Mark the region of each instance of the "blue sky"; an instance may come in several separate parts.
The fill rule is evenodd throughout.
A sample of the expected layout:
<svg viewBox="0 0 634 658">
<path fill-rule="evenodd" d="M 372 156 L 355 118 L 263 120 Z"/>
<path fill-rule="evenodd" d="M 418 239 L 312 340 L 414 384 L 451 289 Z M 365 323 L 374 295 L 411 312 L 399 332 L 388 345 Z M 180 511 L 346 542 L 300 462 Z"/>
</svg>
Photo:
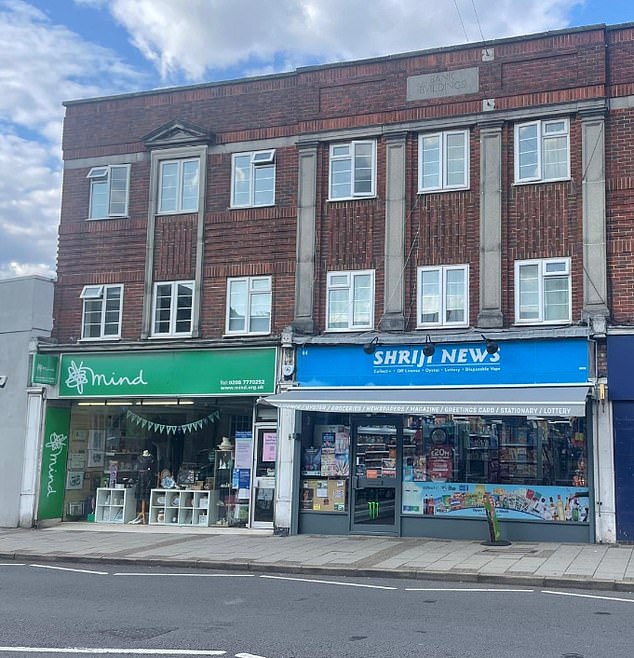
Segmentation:
<svg viewBox="0 0 634 658">
<path fill-rule="evenodd" d="M 634 21 L 633 0 L 92 0 L 0 0 L 0 43 L 12 45 L 0 49 L 0 279 L 35 274 L 54 276 L 61 191 L 61 135 L 65 101 L 127 92 L 280 72 L 306 65 L 333 62 L 593 24 L 615 24 Z"/>
</svg>

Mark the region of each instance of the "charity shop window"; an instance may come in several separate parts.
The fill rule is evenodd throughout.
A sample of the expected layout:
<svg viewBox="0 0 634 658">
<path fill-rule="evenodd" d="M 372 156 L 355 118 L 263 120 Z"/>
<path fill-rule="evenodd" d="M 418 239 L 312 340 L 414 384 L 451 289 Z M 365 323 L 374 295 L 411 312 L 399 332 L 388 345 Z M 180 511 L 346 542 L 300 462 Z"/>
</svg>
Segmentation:
<svg viewBox="0 0 634 658">
<path fill-rule="evenodd" d="M 232 158 L 232 187 L 231 208 L 266 206 L 275 205 L 275 150 L 235 153 Z"/>
<path fill-rule="evenodd" d="M 458 130 L 419 135 L 419 167 L 418 192 L 423 193 L 457 189 L 464 189 L 469 187 L 469 130 Z"/>
<path fill-rule="evenodd" d="M 374 319 L 374 271 L 370 270 L 363 271 L 352 271 L 330 272 L 327 276 L 327 329 L 331 331 L 344 331 L 373 328 Z"/>
<path fill-rule="evenodd" d="M 566 118 L 553 120 L 541 120 L 515 125 L 515 183 L 563 180 L 570 178 L 570 147 L 569 122 Z"/>
<path fill-rule="evenodd" d="M 152 336 L 189 336 L 192 332 L 192 327 L 194 292 L 194 281 L 157 282 L 154 288 L 153 311 L 153 321 Z"/>
<path fill-rule="evenodd" d="M 467 326 L 469 321 L 468 314 L 468 282 L 469 270 L 468 265 L 454 265 L 456 266 L 418 267 L 418 277 L 417 314 L 419 327 L 438 326 Z"/>
<path fill-rule="evenodd" d="M 90 192 L 89 219 L 102 219 L 112 217 L 122 217 L 127 216 L 128 212 L 129 181 L 130 165 L 108 165 L 91 168 L 87 175 L 90 182 Z"/>
<path fill-rule="evenodd" d="M 160 163 L 159 176 L 159 192 L 158 209 L 159 213 L 197 212 L 199 203 L 199 184 L 200 162 L 199 158 L 177 160 L 165 160 Z"/>
<path fill-rule="evenodd" d="M 106 339 L 119 338 L 121 334 L 121 325 L 123 290 L 123 285 L 88 285 L 83 288 L 80 296 L 83 301 L 82 326 L 82 339 L 88 340 L 93 339 Z"/>
<path fill-rule="evenodd" d="M 515 261 L 515 314 L 517 323 L 562 323 L 571 321 L 571 291 L 570 258 Z"/>
<path fill-rule="evenodd" d="M 329 191 L 330 200 L 348 199 L 360 197 L 370 197 L 375 195 L 376 163 L 376 143 L 373 139 L 365 141 L 354 141 L 342 144 L 334 144 L 330 146 Z"/>
<path fill-rule="evenodd" d="M 227 309 L 226 332 L 230 334 L 269 334 L 271 329 L 271 305 L 272 301 L 271 284 L 271 277 L 267 276 L 260 277 L 243 277 L 227 279 Z"/>
</svg>

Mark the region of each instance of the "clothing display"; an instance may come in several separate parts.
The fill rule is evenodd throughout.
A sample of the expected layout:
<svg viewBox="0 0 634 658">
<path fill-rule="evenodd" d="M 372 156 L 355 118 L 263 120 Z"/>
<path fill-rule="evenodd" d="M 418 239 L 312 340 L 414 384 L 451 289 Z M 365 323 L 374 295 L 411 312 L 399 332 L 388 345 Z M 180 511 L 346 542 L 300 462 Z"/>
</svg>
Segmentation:
<svg viewBox="0 0 634 658">
<path fill-rule="evenodd" d="M 150 490 L 155 486 L 154 460 L 153 456 L 148 451 L 144 451 L 138 458 L 138 477 L 136 487 L 136 496 L 138 500 L 150 501 Z"/>
</svg>

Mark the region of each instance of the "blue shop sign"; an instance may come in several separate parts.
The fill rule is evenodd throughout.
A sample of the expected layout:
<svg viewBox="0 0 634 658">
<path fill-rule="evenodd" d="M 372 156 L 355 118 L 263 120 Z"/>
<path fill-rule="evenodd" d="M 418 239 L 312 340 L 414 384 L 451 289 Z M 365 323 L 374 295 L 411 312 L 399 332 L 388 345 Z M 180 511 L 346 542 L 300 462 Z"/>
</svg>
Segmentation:
<svg viewBox="0 0 634 658">
<path fill-rule="evenodd" d="M 300 386 L 327 387 L 393 386 L 397 387 L 499 385 L 530 384 L 569 384 L 586 382 L 589 376 L 588 345 L 587 339 L 544 340 L 500 342 L 498 353 L 489 354 L 483 342 L 437 344 L 434 355 L 427 357 L 423 354 L 423 345 L 378 345 L 373 354 L 367 354 L 360 345 L 305 345 L 297 351 L 297 378 Z"/>
<path fill-rule="evenodd" d="M 609 397 L 613 400 L 630 400 L 634 399 L 634 378 L 631 376 L 634 371 L 634 336 L 614 336 L 607 339 L 607 355 L 609 386 Z"/>
</svg>

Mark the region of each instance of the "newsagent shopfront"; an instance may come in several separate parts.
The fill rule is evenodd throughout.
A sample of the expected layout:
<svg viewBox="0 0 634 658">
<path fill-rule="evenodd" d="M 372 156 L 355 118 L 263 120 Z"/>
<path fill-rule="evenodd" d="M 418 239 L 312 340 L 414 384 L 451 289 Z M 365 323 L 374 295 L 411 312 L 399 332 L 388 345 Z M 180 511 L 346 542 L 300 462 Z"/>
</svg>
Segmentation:
<svg viewBox="0 0 634 658">
<path fill-rule="evenodd" d="M 592 495 L 589 480 L 591 456 L 588 340 L 587 339 L 508 341 L 491 354 L 482 343 L 442 344 L 426 357 L 421 346 L 377 346 L 371 354 L 358 345 L 303 345 L 297 352 L 298 385 L 266 400 L 282 409 L 295 410 L 295 433 L 299 443 L 297 531 L 301 533 L 366 533 L 408 536 L 485 539 L 489 536 L 484 501 L 493 501 L 503 539 L 593 542 Z"/>
<path fill-rule="evenodd" d="M 52 373 L 45 417 L 37 520 L 56 519 L 116 524 L 168 524 L 176 526 L 226 526 L 273 527 L 277 453 L 276 410 L 257 405 L 259 396 L 274 392 L 277 352 L 275 346 L 238 349 L 80 353 L 43 356 Z M 50 367 L 51 359 L 56 359 L 56 368 Z M 34 368 L 41 366 L 36 355 Z"/>
</svg>

